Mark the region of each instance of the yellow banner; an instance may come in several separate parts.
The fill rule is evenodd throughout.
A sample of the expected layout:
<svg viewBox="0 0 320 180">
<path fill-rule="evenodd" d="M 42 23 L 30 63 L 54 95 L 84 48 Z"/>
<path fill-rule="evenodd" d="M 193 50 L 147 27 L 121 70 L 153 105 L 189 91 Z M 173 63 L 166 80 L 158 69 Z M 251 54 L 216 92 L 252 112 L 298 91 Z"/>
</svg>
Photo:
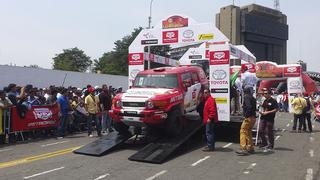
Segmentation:
<svg viewBox="0 0 320 180">
<path fill-rule="evenodd" d="M 3 112 L 1 108 L 0 111 L 0 134 L 3 134 L 4 133 L 3 128 Z"/>
<path fill-rule="evenodd" d="M 216 104 L 227 104 L 227 98 L 215 98 Z"/>
</svg>

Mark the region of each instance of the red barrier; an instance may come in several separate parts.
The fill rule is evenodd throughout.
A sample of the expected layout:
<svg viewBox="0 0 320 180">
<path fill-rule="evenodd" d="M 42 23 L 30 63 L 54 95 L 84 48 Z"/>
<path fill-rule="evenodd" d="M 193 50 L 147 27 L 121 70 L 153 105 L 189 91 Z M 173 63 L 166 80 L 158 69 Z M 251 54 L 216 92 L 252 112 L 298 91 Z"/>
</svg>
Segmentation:
<svg viewBox="0 0 320 180">
<path fill-rule="evenodd" d="M 21 118 L 18 113 L 16 106 L 12 108 L 12 114 L 11 118 L 12 124 L 12 130 L 13 132 L 22 131 L 26 131 L 36 129 L 51 127 L 57 127 L 58 125 L 59 119 L 58 115 L 59 109 L 58 111 L 58 106 L 35 106 L 33 107 L 27 111 L 24 118 Z"/>
</svg>

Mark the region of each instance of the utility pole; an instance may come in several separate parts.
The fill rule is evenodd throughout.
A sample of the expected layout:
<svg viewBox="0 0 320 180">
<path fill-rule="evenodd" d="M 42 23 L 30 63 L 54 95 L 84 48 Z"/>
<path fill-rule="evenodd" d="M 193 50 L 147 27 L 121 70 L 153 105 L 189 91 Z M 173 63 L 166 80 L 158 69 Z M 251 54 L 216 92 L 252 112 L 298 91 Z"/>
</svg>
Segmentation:
<svg viewBox="0 0 320 180">
<path fill-rule="evenodd" d="M 150 12 L 149 10 L 148 24 L 148 29 L 151 29 L 151 25 L 152 15 L 152 6 L 153 0 L 151 0 L 150 3 L 150 10 L 149 8 Z M 150 60 L 149 58 L 148 65 L 147 69 L 150 69 Z M 151 53 L 150 48 L 150 44 L 148 47 L 148 53 L 150 54 Z"/>
<path fill-rule="evenodd" d="M 274 0 L 274 9 L 275 9 L 279 11 L 280 11 L 280 0 Z"/>
</svg>

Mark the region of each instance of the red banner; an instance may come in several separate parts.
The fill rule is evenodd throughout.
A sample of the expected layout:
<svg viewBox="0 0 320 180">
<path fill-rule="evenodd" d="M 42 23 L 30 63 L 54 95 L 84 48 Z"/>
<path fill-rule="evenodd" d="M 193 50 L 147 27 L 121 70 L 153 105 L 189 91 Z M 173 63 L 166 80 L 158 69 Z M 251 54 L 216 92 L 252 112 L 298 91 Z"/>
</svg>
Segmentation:
<svg viewBox="0 0 320 180">
<path fill-rule="evenodd" d="M 170 17 L 166 20 L 162 21 L 162 28 L 165 29 L 176 28 L 187 27 L 188 25 L 188 18 L 184 18 L 180 16 L 172 16 Z"/>
<path fill-rule="evenodd" d="M 210 54 L 210 65 L 214 65 L 229 64 L 230 55 L 229 51 L 211 51 Z"/>
<path fill-rule="evenodd" d="M 142 53 L 130 53 L 128 58 L 129 62 L 129 65 L 143 65 L 144 61 L 144 54 Z"/>
<path fill-rule="evenodd" d="M 58 111 L 58 106 L 35 106 L 28 110 L 25 115 L 24 118 L 21 118 L 18 113 L 16 106 L 12 108 L 12 114 L 11 118 L 12 124 L 12 131 L 16 132 L 17 131 L 25 131 L 49 127 L 57 127 L 58 125 L 59 119 L 58 115 L 59 109 Z"/>
<path fill-rule="evenodd" d="M 163 44 L 172 43 L 177 43 L 178 41 L 178 30 L 173 30 L 175 31 L 163 31 L 162 33 L 162 37 L 163 39 L 162 40 Z"/>
</svg>

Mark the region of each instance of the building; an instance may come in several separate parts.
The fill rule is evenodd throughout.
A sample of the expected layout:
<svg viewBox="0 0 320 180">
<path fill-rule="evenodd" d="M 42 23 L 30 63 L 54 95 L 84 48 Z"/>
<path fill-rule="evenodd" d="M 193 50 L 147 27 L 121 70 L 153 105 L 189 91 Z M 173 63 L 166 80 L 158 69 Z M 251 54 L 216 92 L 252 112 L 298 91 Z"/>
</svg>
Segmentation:
<svg viewBox="0 0 320 180">
<path fill-rule="evenodd" d="M 287 60 L 287 48 L 288 32 L 287 17 L 279 11 L 274 9 L 269 8 L 254 4 L 242 7 L 230 5 L 231 6 L 221 7 L 220 12 L 216 16 L 216 26 L 229 38 L 231 43 L 237 45 L 245 45 L 256 57 L 258 61 L 266 60 L 275 62 L 279 64 L 286 64 Z"/>
</svg>

